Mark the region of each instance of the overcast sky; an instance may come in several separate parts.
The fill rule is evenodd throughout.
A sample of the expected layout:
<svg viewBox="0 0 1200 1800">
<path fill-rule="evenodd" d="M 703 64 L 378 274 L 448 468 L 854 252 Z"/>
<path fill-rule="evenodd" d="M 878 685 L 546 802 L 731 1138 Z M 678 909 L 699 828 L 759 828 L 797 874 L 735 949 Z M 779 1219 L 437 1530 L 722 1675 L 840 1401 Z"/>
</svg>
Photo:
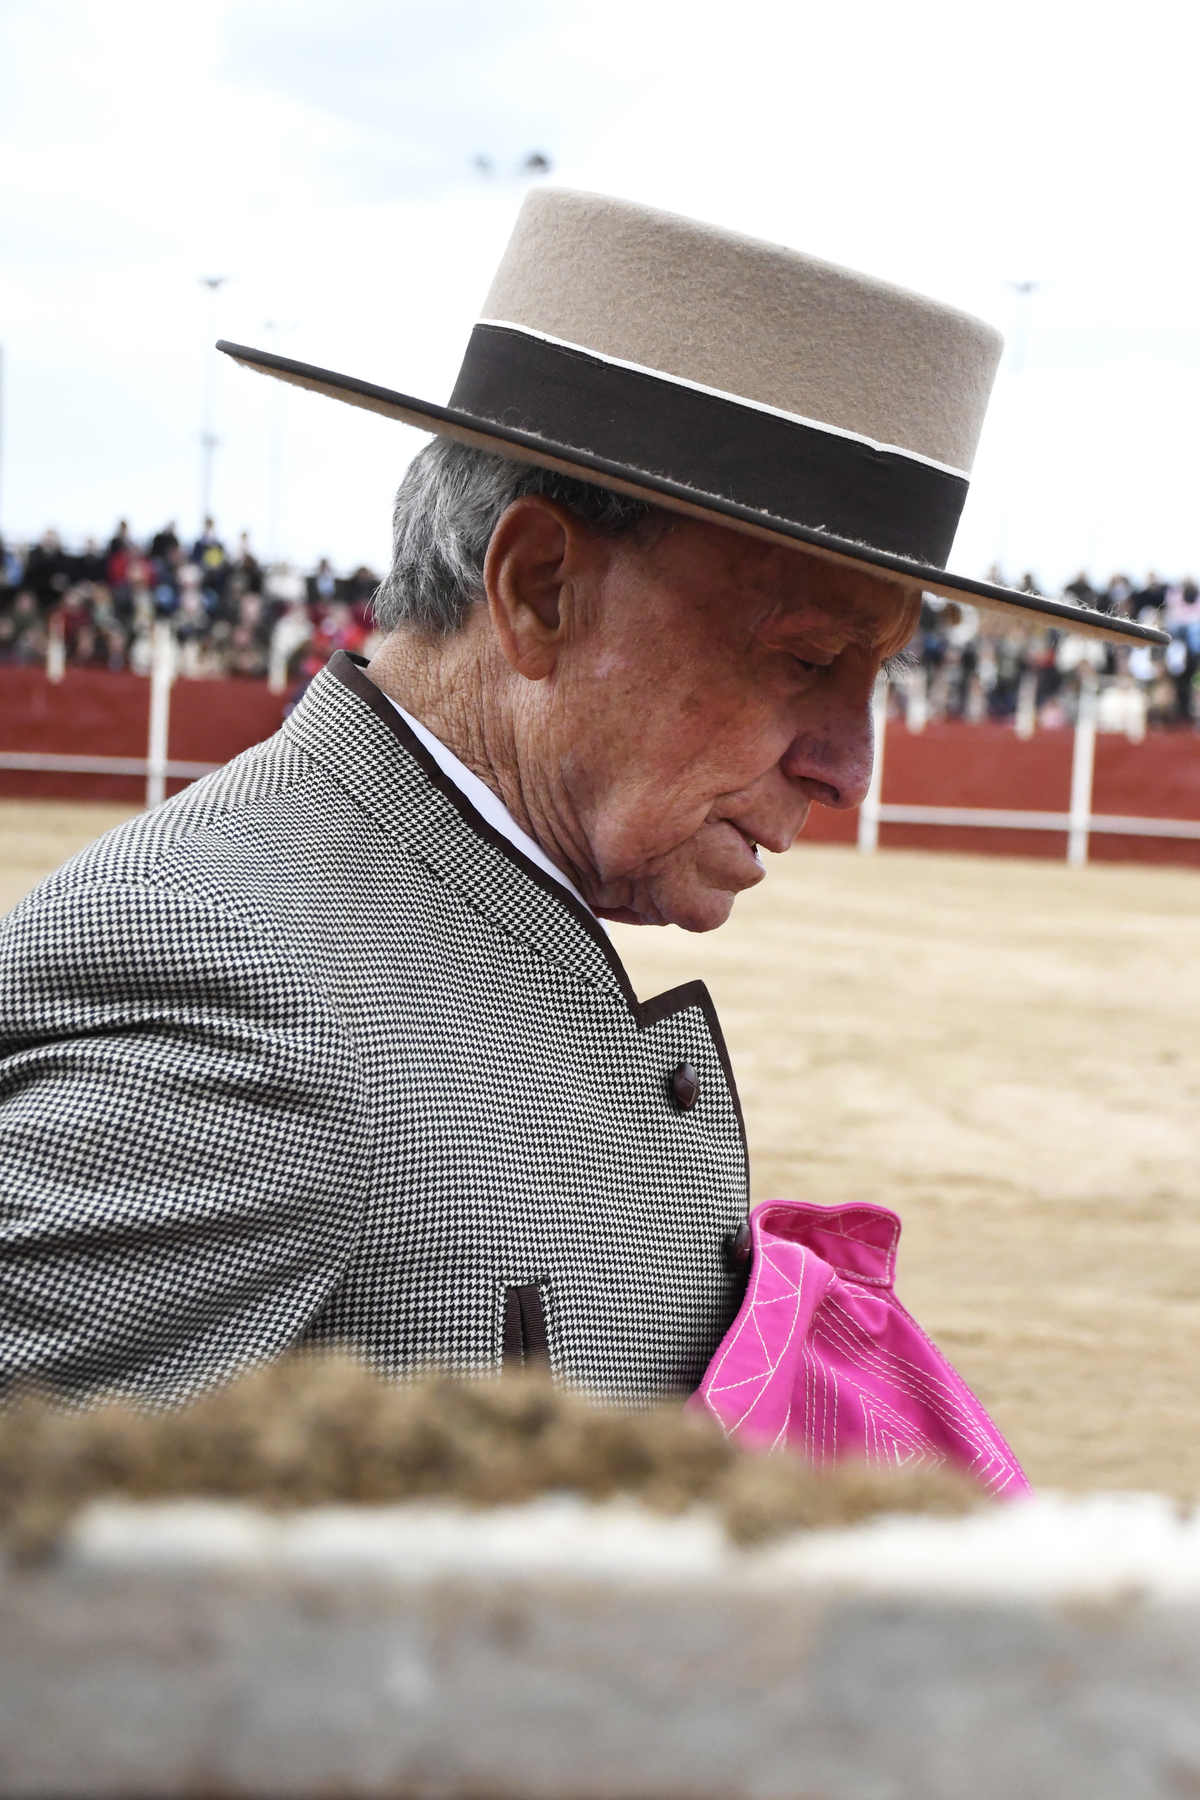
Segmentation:
<svg viewBox="0 0 1200 1800">
<path fill-rule="evenodd" d="M 5 350 L 0 528 L 19 539 L 53 524 L 70 537 L 108 535 L 121 514 L 146 533 L 170 517 L 197 525 L 203 346 L 217 334 L 278 349 L 442 401 L 524 191 L 509 171 L 535 148 L 554 159 L 553 181 L 625 196 L 772 238 L 930 293 L 993 319 L 1011 340 L 951 564 L 978 574 L 999 554 L 1012 575 L 1029 566 L 1052 585 L 1078 569 L 1200 573 L 1200 358 L 1195 7 L 1152 0 L 1134 7 L 1097 0 L 858 0 L 857 4 L 627 0 L 581 7 L 503 0 L 0 0 L 0 342 Z M 215 501 L 220 529 L 300 561 L 385 562 L 390 494 L 421 438 L 409 429 L 225 366 L 218 372 Z M 1014 357 L 1015 281 L 1035 281 L 1023 358 Z M 277 545 L 269 505 L 272 430 L 282 444 Z M 200 276 L 229 276 L 211 311 Z M 486 180 L 472 166 L 481 153 L 501 172 Z"/>
</svg>

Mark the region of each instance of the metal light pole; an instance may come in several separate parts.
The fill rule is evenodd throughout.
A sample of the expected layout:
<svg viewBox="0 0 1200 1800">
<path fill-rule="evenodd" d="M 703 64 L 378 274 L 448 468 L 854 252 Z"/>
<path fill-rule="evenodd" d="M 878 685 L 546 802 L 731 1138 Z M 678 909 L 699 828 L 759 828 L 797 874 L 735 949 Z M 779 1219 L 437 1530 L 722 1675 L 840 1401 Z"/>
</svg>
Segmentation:
<svg viewBox="0 0 1200 1800">
<path fill-rule="evenodd" d="M 1018 297 L 1017 324 L 1014 336 L 1012 359 L 1012 372 L 1015 376 L 1023 373 L 1028 347 L 1029 304 L 1034 293 L 1040 290 L 1044 283 L 1032 280 L 1024 280 L 1004 284 Z"/>
<path fill-rule="evenodd" d="M 272 382 L 271 407 L 269 418 L 267 479 L 267 508 L 265 552 L 269 566 L 277 564 L 281 557 L 281 522 L 284 440 L 284 408 L 288 390 L 285 382 Z M 263 329 L 271 335 L 278 349 L 281 337 L 296 329 L 300 321 L 265 320 Z"/>
<path fill-rule="evenodd" d="M 274 381 L 271 392 L 268 438 L 266 544 L 266 557 L 269 567 L 279 562 L 283 440 L 282 400 L 284 383 Z M 278 321 L 264 321 L 264 329 L 275 339 L 282 328 Z"/>
<path fill-rule="evenodd" d="M 1004 285 L 1016 295 L 1016 313 L 1009 367 L 1010 375 L 1015 382 L 1024 373 L 1028 350 L 1030 302 L 1033 296 L 1044 284 L 1035 280 L 1008 281 Z M 1003 577 L 1007 560 L 1013 500 L 1010 457 L 1010 472 L 998 536 L 996 563 Z M 1010 414 L 1019 423 L 1020 408 L 1015 406 Z"/>
<path fill-rule="evenodd" d="M 200 477 L 200 514 L 199 531 L 203 533 L 205 519 L 212 514 L 213 463 L 218 440 L 215 430 L 217 298 L 220 288 L 227 283 L 229 277 L 202 277 L 199 282 L 210 292 L 203 367 Z"/>
</svg>

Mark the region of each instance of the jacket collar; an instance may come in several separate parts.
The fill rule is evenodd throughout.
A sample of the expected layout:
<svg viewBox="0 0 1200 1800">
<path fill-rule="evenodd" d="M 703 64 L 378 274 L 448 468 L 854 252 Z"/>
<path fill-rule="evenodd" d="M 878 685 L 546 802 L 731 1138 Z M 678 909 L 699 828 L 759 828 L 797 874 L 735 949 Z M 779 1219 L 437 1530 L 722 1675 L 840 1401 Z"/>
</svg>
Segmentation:
<svg viewBox="0 0 1200 1800">
<path fill-rule="evenodd" d="M 640 1002 L 613 943 L 596 917 L 485 820 L 444 773 L 389 700 L 367 676 L 365 659 L 339 651 L 315 680 L 283 728 L 371 818 L 502 931 L 588 984 L 618 991 L 639 1031 L 650 1029 L 693 1006 L 702 1011 L 724 1073 L 745 1151 L 746 1131 L 731 1061 L 712 1000 L 704 981 L 694 980 Z"/>
<path fill-rule="evenodd" d="M 630 980 L 610 938 L 591 911 L 484 819 L 415 735 L 395 707 L 366 674 L 366 660 L 339 650 L 312 684 L 284 728 L 385 829 L 404 840 L 408 849 L 511 933 L 529 938 L 540 954 L 548 953 L 547 939 L 574 941 L 589 979 L 616 984 L 633 1010 L 638 1006 Z M 478 857 L 463 857 L 463 828 L 478 841 Z M 528 922 L 530 932 L 519 929 L 522 918 Z"/>
</svg>

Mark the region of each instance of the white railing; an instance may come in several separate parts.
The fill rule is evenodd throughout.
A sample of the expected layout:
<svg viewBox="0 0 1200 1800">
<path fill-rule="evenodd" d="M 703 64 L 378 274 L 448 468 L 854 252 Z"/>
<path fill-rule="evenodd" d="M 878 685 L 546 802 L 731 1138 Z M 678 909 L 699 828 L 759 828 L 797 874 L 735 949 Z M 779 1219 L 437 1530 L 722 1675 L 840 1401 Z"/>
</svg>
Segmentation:
<svg viewBox="0 0 1200 1800">
<path fill-rule="evenodd" d="M 1051 831 L 1067 834 L 1066 860 L 1071 867 L 1081 867 L 1087 863 L 1092 834 L 1200 841 L 1200 821 L 1099 814 L 1091 811 L 1096 741 L 1097 692 L 1094 680 L 1081 680 L 1079 710 L 1074 733 L 1069 811 L 1063 812 L 885 803 L 881 800 L 887 720 L 887 680 L 880 675 L 873 696 L 875 755 L 870 785 L 858 815 L 858 850 L 870 854 L 878 850 L 880 825 L 887 824 L 956 828 Z"/>
</svg>

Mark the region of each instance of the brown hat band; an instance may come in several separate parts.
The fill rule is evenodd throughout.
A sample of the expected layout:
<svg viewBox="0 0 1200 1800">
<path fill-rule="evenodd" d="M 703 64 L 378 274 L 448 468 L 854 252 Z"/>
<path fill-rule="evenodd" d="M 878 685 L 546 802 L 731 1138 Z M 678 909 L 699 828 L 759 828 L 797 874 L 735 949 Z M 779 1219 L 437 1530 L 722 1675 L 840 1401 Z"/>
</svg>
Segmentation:
<svg viewBox="0 0 1200 1800">
<path fill-rule="evenodd" d="M 475 325 L 450 403 L 452 409 L 593 457 L 816 531 L 940 568 L 946 564 L 969 486 L 965 475 L 925 458 L 832 428 L 501 323 L 486 322 Z"/>
</svg>

